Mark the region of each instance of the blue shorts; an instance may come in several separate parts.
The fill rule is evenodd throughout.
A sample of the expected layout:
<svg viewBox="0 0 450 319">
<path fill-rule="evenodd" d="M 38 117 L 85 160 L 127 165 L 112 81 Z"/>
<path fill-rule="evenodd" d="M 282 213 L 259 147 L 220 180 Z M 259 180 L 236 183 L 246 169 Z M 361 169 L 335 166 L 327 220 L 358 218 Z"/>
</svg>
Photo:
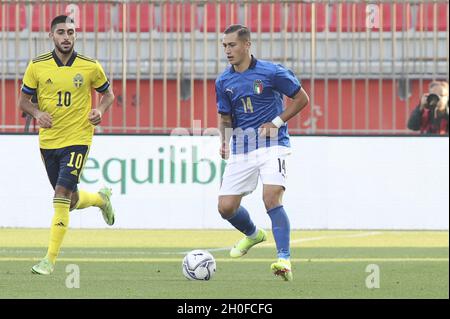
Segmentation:
<svg viewBox="0 0 450 319">
<path fill-rule="evenodd" d="M 45 165 L 50 182 L 55 190 L 56 185 L 59 185 L 73 192 L 77 192 L 77 185 L 79 182 L 80 176 L 88 155 L 89 150 L 89 146 L 85 145 L 75 145 L 57 149 L 40 149 L 42 158 Z"/>
</svg>

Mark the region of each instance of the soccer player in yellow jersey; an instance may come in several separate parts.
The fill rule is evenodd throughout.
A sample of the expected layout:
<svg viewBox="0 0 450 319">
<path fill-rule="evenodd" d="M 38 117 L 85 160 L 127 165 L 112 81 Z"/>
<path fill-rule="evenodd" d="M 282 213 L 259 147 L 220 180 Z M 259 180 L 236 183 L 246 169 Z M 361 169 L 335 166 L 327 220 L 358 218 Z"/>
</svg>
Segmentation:
<svg viewBox="0 0 450 319">
<path fill-rule="evenodd" d="M 111 192 L 110 188 L 103 188 L 97 193 L 90 193 L 76 188 L 89 151 L 95 126 L 101 122 L 102 117 L 114 101 L 114 96 L 101 65 L 95 60 L 84 56 L 74 51 L 76 36 L 74 21 L 69 17 L 63 15 L 52 19 L 50 36 L 55 46 L 54 51 L 38 56 L 30 62 L 24 75 L 19 105 L 20 109 L 34 117 L 40 126 L 39 139 L 41 155 L 50 181 L 55 191 L 53 200 L 54 214 L 51 224 L 49 246 L 46 256 L 36 265 L 32 267 L 32 273 L 48 275 L 53 272 L 56 259 L 69 223 L 69 211 L 94 206 L 99 207 L 107 224 L 114 225 L 114 212 L 110 200 Z M 99 106 L 91 108 L 91 92 L 93 87 L 102 95 Z M 36 93 L 38 101 L 37 105 L 31 102 L 31 98 Z"/>
</svg>

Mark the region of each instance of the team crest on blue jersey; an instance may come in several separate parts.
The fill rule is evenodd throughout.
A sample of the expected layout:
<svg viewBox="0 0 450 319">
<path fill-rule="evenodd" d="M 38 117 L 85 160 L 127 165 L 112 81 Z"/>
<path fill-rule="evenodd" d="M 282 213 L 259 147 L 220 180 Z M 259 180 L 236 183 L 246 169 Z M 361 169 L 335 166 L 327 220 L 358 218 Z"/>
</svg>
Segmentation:
<svg viewBox="0 0 450 319">
<path fill-rule="evenodd" d="M 80 88 L 83 84 L 83 78 L 81 74 L 75 74 L 77 75 L 73 78 L 73 82 L 76 88 Z"/>
<path fill-rule="evenodd" d="M 261 94 L 263 91 L 263 87 L 262 80 L 255 80 L 253 85 L 254 93 L 257 94 Z"/>
</svg>

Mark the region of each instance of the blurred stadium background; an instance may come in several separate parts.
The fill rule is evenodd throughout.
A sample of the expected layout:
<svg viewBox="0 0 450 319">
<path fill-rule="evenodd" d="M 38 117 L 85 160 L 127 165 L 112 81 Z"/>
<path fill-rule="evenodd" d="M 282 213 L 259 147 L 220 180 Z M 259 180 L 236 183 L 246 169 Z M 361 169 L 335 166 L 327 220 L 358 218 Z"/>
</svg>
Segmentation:
<svg viewBox="0 0 450 319">
<path fill-rule="evenodd" d="M 199 120 L 202 128 L 216 127 L 217 119 L 215 108 L 214 79 L 224 69 L 226 62 L 220 43 L 221 35 L 226 25 L 237 23 L 248 25 L 252 32 L 255 57 L 273 60 L 284 64 L 296 73 L 311 96 L 310 108 L 290 123 L 290 132 L 305 134 L 399 134 L 412 133 L 406 129 L 407 118 L 431 80 L 448 80 L 449 66 L 448 1 L 253 1 L 78 1 L 76 5 L 66 1 L 0 1 L 0 70 L 1 74 L 0 101 L 0 132 L 23 132 L 26 121 L 16 106 L 23 73 L 29 60 L 34 56 L 52 49 L 52 43 L 48 39 L 49 21 L 58 14 L 71 14 L 79 22 L 77 50 L 100 61 L 112 83 L 117 99 L 99 131 L 107 133 L 168 133 L 175 127 L 192 127 L 193 120 Z M 37 128 L 31 122 L 30 132 Z"/>
<path fill-rule="evenodd" d="M 449 1 L 77 1 L 1 1 L 0 15 L 0 177 L 0 298 L 412 298 L 448 298 L 448 167 L 448 137 L 420 138 L 406 128 L 408 116 L 432 80 L 449 80 Z M 273 238 L 238 262 L 231 262 L 227 255 L 228 249 L 241 236 L 216 214 L 216 194 L 220 180 L 221 163 L 214 143 L 206 137 L 175 141 L 164 135 L 179 127 L 192 130 L 217 127 L 214 82 L 226 65 L 220 41 L 224 28 L 231 23 L 247 24 L 252 32 L 253 52 L 257 58 L 277 61 L 292 69 L 301 80 L 311 99 L 308 109 L 288 123 L 297 154 L 291 160 L 289 185 L 285 200 L 291 218 L 293 267 L 296 279 L 289 289 L 273 283 L 268 267 L 274 256 Z M 114 133 L 95 138 L 81 186 L 93 190 L 105 182 L 113 187 L 115 194 L 113 198 L 118 214 L 114 229 L 82 229 L 106 227 L 99 215 L 82 212 L 71 214 L 71 228 L 63 245 L 59 265 L 50 280 L 30 276 L 29 267 L 45 253 L 52 211 L 51 200 L 52 192 L 37 151 L 37 137 L 23 132 L 37 133 L 35 123 L 22 115 L 17 106 L 22 77 L 29 60 L 39 54 L 54 49 L 48 35 L 50 19 L 59 14 L 73 15 L 78 23 L 78 40 L 74 49 L 100 61 L 113 86 L 116 100 L 96 133 Z M 212 283 L 195 288 L 182 277 L 180 263 L 184 252 L 199 248 L 211 249 L 218 262 L 218 271 Z M 257 225 L 271 229 L 257 190 L 245 200 Z M 66 289 L 64 266 L 74 262 L 82 268 L 81 289 Z M 367 289 L 365 267 L 370 264 L 380 265 L 382 289 Z M 202 166 L 178 161 L 183 154 L 194 155 Z M 161 159 L 172 155 L 173 149 L 177 160 L 175 167 Z"/>
</svg>

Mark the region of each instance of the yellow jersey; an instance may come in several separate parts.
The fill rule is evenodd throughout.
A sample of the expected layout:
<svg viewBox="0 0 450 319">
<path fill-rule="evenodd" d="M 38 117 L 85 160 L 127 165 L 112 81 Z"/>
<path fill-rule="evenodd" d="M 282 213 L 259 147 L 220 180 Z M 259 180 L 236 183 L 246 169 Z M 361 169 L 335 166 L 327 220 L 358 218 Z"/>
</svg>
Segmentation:
<svg viewBox="0 0 450 319">
<path fill-rule="evenodd" d="M 91 110 L 91 92 L 94 87 L 100 94 L 109 88 L 109 82 L 102 67 L 97 61 L 82 55 L 74 51 L 66 65 L 63 64 L 54 51 L 36 57 L 28 65 L 23 78 L 22 91 L 30 95 L 37 94 L 39 110 L 49 113 L 52 118 L 52 128 L 40 128 L 39 133 L 40 149 L 55 149 L 73 145 L 91 145 L 94 127 L 88 120 L 88 115 Z"/>
</svg>

